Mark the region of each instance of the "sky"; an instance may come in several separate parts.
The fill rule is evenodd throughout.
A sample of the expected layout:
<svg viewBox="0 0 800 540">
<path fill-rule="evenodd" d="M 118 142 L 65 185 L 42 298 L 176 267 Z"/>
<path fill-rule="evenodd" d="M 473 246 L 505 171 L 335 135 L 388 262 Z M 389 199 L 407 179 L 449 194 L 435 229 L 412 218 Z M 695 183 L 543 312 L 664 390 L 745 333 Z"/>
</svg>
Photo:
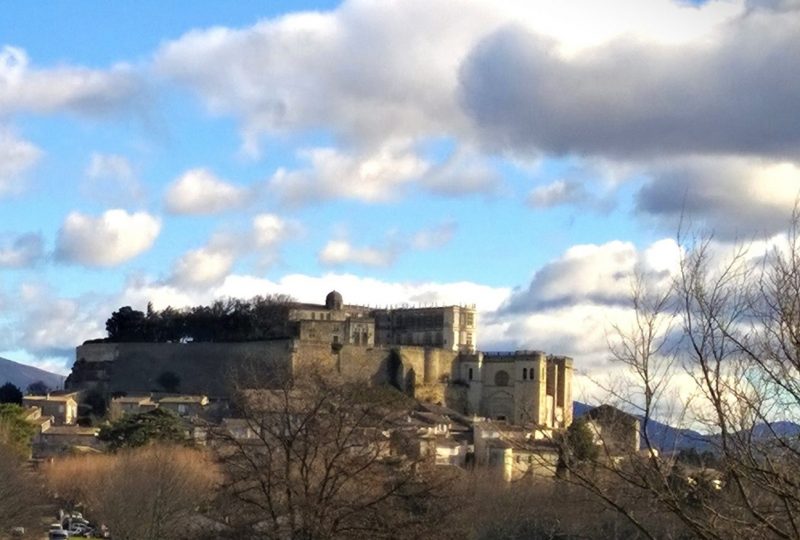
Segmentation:
<svg viewBox="0 0 800 540">
<path fill-rule="evenodd" d="M 710 0 L 699 4 L 666 0 L 533 0 L 281 2 L 92 2 L 10 2 L 0 19 L 0 356 L 63 373 L 70 369 L 77 344 L 104 335 L 105 319 L 120 306 L 166 308 L 207 303 L 217 298 L 284 293 L 306 302 L 322 302 L 328 290 L 340 290 L 346 303 L 372 305 L 478 305 L 481 350 L 533 349 L 572 356 L 580 373 L 593 376 L 608 370 L 608 329 L 630 318 L 629 285 L 636 270 L 670 273 L 680 252 L 674 238 L 681 218 L 713 234 L 721 245 L 782 234 L 800 190 L 800 3 L 796 0 Z"/>
</svg>

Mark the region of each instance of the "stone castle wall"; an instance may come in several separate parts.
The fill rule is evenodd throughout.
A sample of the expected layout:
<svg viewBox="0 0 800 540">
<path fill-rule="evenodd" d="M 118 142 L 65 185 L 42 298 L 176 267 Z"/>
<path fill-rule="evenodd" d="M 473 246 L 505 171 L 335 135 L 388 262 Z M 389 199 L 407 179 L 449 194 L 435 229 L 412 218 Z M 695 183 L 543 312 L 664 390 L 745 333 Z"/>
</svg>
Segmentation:
<svg viewBox="0 0 800 540">
<path fill-rule="evenodd" d="M 168 371 L 177 375 L 181 381 L 178 390 L 182 393 L 204 394 L 214 398 L 229 395 L 231 380 L 252 372 L 264 374 L 287 368 L 291 365 L 292 351 L 292 340 L 276 340 L 272 341 L 233 343 L 93 343 L 81 345 L 76 351 L 76 362 L 67 384 L 72 388 L 82 388 L 93 387 L 107 393 L 124 392 L 130 394 L 138 394 L 162 390 L 157 381 L 161 374 Z"/>
<path fill-rule="evenodd" d="M 134 394 L 161 390 L 157 378 L 168 370 L 180 378 L 179 392 L 205 394 L 211 397 L 223 397 L 230 393 L 231 384 L 235 379 L 258 380 L 280 371 L 302 372 L 309 367 L 320 367 L 337 371 L 347 380 L 368 382 L 374 384 L 390 384 L 407 391 L 428 386 L 434 388 L 441 385 L 443 375 L 449 376 L 457 362 L 458 352 L 409 346 L 384 347 L 369 347 L 346 345 L 334 348 L 328 343 L 283 339 L 270 341 L 229 343 L 88 343 L 76 348 L 76 361 L 68 384 L 73 388 L 96 388 L 107 393 L 122 392 Z M 444 389 L 439 389 L 435 394 L 444 402 Z"/>
<path fill-rule="evenodd" d="M 292 339 L 229 343 L 89 343 L 76 348 L 77 359 L 67 383 L 69 389 L 97 389 L 107 394 L 122 392 L 132 395 L 164 390 L 157 381 L 164 372 L 172 372 L 180 378 L 179 393 L 204 394 L 212 398 L 223 398 L 230 395 L 234 383 L 250 386 L 269 386 L 278 382 L 281 375 L 306 372 L 319 368 L 337 373 L 344 379 L 376 385 L 385 384 L 391 385 L 421 400 L 445 405 L 464 414 L 476 414 L 521 425 L 530 423 L 554 427 L 566 427 L 571 423 L 572 389 L 572 359 L 548 356 L 541 352 L 523 351 L 502 354 L 466 353 L 437 348 L 413 346 L 364 346 Z"/>
</svg>

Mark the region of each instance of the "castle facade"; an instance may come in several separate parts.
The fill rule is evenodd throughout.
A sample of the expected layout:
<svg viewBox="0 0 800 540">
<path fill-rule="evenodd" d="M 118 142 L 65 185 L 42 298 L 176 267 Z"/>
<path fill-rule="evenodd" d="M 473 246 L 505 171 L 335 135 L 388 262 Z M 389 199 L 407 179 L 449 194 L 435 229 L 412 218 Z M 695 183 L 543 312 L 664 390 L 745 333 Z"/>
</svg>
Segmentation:
<svg viewBox="0 0 800 540">
<path fill-rule="evenodd" d="M 114 342 L 86 343 L 76 348 L 76 361 L 66 385 L 73 389 L 96 389 L 104 393 L 139 393 L 157 390 L 159 376 L 168 371 L 180 378 L 180 391 L 220 398 L 229 396 L 229 379 L 245 369 L 267 372 L 277 369 L 298 373 L 310 366 L 320 366 L 336 371 L 345 379 L 376 384 L 390 384 L 421 400 L 444 405 L 467 415 L 485 417 L 514 424 L 551 428 L 565 428 L 572 422 L 572 359 L 536 351 L 521 351 L 498 353 L 477 351 L 477 317 L 475 306 L 457 306 L 387 309 L 345 305 L 339 292 L 331 291 L 323 304 L 293 304 L 286 315 L 293 334 L 267 341 L 224 343 L 122 343 Z"/>
</svg>

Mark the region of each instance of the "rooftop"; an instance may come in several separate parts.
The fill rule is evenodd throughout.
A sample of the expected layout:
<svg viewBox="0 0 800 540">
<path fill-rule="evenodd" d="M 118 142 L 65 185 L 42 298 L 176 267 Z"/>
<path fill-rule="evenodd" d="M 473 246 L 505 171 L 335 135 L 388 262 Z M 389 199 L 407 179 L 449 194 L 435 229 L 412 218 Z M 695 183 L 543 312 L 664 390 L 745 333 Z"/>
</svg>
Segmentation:
<svg viewBox="0 0 800 540">
<path fill-rule="evenodd" d="M 206 404 L 208 400 L 207 396 L 197 395 L 180 395 L 176 396 L 171 396 L 163 397 L 158 400 L 159 403 L 195 403 Z"/>
<path fill-rule="evenodd" d="M 42 433 L 45 435 L 68 436 L 96 436 L 100 432 L 99 428 L 74 425 L 63 425 L 59 426 L 52 426 Z"/>
<path fill-rule="evenodd" d="M 66 402 L 70 400 L 76 401 L 73 394 L 61 395 L 54 395 L 31 395 L 23 397 L 23 401 L 44 402 L 48 401 L 53 402 Z"/>
</svg>

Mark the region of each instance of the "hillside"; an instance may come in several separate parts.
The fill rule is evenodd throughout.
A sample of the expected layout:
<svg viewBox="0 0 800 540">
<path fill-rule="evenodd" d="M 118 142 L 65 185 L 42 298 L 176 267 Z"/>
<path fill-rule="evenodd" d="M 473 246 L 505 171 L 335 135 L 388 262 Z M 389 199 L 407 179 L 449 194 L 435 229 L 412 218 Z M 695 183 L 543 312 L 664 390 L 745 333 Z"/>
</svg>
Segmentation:
<svg viewBox="0 0 800 540">
<path fill-rule="evenodd" d="M 55 374 L 35 367 L 22 364 L 4 358 L 0 358 L 0 385 L 10 382 L 15 385 L 23 391 L 32 383 L 38 381 L 42 381 L 49 387 L 53 389 L 58 389 L 63 387 L 65 377 L 61 375 Z"/>
</svg>

